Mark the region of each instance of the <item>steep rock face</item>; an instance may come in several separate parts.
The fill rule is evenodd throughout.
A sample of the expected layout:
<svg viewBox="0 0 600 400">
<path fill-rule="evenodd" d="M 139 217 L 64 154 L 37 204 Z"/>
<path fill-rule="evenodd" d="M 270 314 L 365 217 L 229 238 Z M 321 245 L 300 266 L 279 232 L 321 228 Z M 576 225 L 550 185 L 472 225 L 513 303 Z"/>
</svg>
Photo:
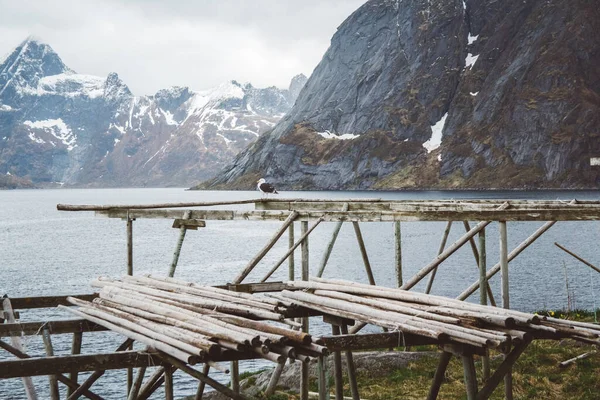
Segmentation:
<svg viewBox="0 0 600 400">
<path fill-rule="evenodd" d="M 456 1 L 438 0 L 370 0 L 347 19 L 332 38 L 331 46 L 301 92 L 293 108 L 274 129 L 241 154 L 215 179 L 205 183 L 201 187 L 250 188 L 257 176 L 266 176 L 283 188 L 329 189 L 426 187 L 455 188 L 598 187 L 598 170 L 590 166 L 590 157 L 600 157 L 600 87 L 600 16 L 597 7 L 585 0 L 477 0 Z"/>
<path fill-rule="evenodd" d="M 185 87 L 177 87 L 161 90 L 152 96 L 134 96 L 124 82 L 113 72 L 105 78 L 78 74 L 68 68 L 50 47 L 33 39 L 27 39 L 0 64 L 0 173 L 29 179 L 35 183 L 47 184 L 53 182 L 70 185 L 115 186 L 186 186 L 199 180 L 209 178 L 240 151 L 278 121 L 291 107 L 295 99 L 288 90 L 273 88 L 261 89 L 231 81 L 208 91 L 193 91 Z"/>
</svg>

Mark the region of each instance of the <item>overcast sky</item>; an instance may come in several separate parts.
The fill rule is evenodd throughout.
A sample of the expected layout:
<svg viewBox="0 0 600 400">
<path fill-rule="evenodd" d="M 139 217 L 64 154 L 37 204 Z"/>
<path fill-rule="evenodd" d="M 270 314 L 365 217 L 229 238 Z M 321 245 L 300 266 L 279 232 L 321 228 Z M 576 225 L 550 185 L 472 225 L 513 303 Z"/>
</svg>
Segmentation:
<svg viewBox="0 0 600 400">
<path fill-rule="evenodd" d="M 337 27 L 367 0 L 73 0 L 0 0 L 0 60 L 31 34 L 51 46 L 69 67 L 82 74 L 105 76 L 110 72 L 117 72 L 136 95 L 153 94 L 159 89 L 177 85 L 199 90 L 213 87 L 224 81 L 235 79 L 241 82 L 249 82 L 258 87 L 272 86 L 287 87 L 292 77 L 300 72 L 309 76 L 324 54 Z"/>
</svg>

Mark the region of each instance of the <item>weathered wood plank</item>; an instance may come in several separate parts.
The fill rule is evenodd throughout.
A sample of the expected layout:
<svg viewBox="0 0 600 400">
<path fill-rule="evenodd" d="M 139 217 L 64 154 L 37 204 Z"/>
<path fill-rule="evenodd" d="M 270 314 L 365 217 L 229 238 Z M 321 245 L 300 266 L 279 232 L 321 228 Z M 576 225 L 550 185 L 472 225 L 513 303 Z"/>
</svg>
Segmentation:
<svg viewBox="0 0 600 400">
<path fill-rule="evenodd" d="M 176 228 L 178 229 L 184 227 L 189 230 L 196 230 L 199 228 L 206 227 L 206 222 L 202 220 L 192 219 L 187 220 L 185 219 L 175 219 L 173 223 L 172 228 Z"/>
<path fill-rule="evenodd" d="M 65 334 L 79 332 L 83 332 L 104 331 L 108 329 L 84 319 L 76 319 L 74 320 L 64 320 L 44 322 L 43 321 L 29 322 L 23 322 L 8 324 L 0 324 L 0 337 L 18 336 L 25 335 L 37 335 L 41 334 L 41 328 L 46 326 L 51 334 Z"/>
<path fill-rule="evenodd" d="M 59 305 L 71 305 L 66 299 L 69 297 L 73 297 L 87 301 L 91 301 L 99 295 L 96 292 L 91 294 L 68 295 L 62 296 L 48 296 L 26 297 L 18 297 L 10 299 L 14 310 L 19 309 L 49 308 L 56 307 Z"/>
<path fill-rule="evenodd" d="M 386 332 L 382 333 L 353 335 L 340 335 L 320 337 L 324 344 L 330 351 L 362 350 L 395 347 L 404 346 L 410 346 L 436 344 L 440 344 L 440 341 L 433 339 L 407 333 L 393 332 Z"/>
<path fill-rule="evenodd" d="M 35 376 L 57 374 L 69 372 L 76 370 L 80 372 L 90 371 L 119 369 L 131 367 L 134 368 L 147 366 L 160 365 L 161 361 L 159 357 L 145 352 L 131 351 L 124 352 L 101 354 L 57 356 L 52 357 L 34 358 L 16 360 L 0 361 L 0 379 L 4 379 L 27 376 Z"/>
</svg>

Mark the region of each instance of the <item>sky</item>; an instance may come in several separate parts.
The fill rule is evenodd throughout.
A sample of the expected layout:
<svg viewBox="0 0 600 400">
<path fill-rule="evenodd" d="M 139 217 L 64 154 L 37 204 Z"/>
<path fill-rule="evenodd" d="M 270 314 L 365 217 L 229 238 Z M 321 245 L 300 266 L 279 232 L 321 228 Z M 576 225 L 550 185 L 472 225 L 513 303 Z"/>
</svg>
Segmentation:
<svg viewBox="0 0 600 400">
<path fill-rule="evenodd" d="M 195 90 L 203 90 L 234 79 L 240 82 L 250 82 L 256 87 L 276 86 L 287 89 L 292 77 L 300 73 L 309 76 L 329 46 L 331 38 L 340 24 L 367 0 L 70 0 L 0 0 L 0 60 L 30 35 L 48 44 L 57 52 L 67 66 L 79 73 L 104 77 L 110 72 L 116 72 L 136 95 L 146 95 L 171 86 L 188 86 Z"/>
</svg>

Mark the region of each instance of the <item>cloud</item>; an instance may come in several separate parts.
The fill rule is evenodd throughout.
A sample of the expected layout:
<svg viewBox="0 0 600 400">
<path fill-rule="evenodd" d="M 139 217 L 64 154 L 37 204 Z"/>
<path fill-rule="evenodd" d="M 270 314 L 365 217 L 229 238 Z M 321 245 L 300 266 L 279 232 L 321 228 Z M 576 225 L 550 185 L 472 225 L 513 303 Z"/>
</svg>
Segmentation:
<svg viewBox="0 0 600 400">
<path fill-rule="evenodd" d="M 286 88 L 291 78 L 298 73 L 310 74 L 325 52 L 336 29 L 364 0 L 206 0 L 167 2 L 160 0 L 89 0 L 67 1 L 0 0 L 0 54 L 9 52 L 27 36 L 33 34 L 52 46 L 68 66 L 80 73 L 103 76 L 113 71 L 118 73 L 136 94 L 151 94 L 162 88 L 177 85 L 189 86 L 194 89 L 204 89 L 232 79 L 262 87 L 273 85 Z"/>
</svg>

